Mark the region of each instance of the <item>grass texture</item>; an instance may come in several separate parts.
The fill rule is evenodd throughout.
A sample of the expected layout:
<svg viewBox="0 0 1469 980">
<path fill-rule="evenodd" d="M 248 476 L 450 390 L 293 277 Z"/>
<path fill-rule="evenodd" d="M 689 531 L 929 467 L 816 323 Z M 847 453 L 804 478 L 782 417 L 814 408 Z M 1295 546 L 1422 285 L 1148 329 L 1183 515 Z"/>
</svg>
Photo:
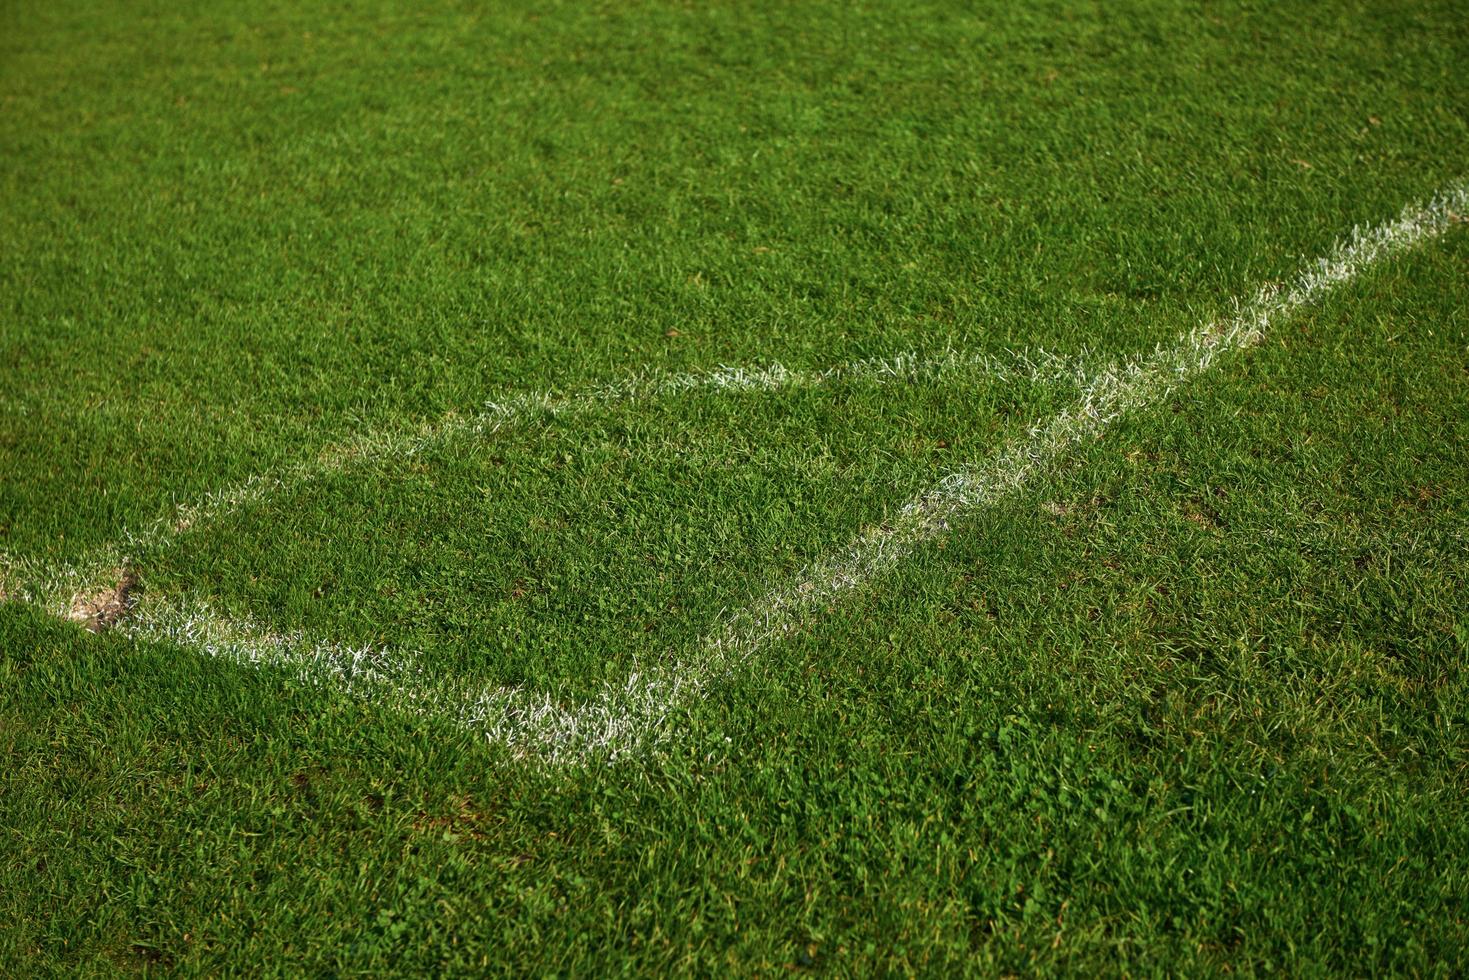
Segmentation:
<svg viewBox="0 0 1469 980">
<path fill-rule="evenodd" d="M 1355 226 L 1377 225 L 1467 175 L 1469 34 L 1460 3 L 580 3 L 498 4 L 57 3 L 0 16 L 0 972 L 38 974 L 920 973 L 1247 973 L 1460 975 L 1469 969 L 1469 469 L 1469 228 L 1388 258 L 1272 326 L 1262 341 L 1089 438 L 1008 494 L 799 623 L 670 713 L 667 737 L 611 762 L 539 765 L 436 715 L 400 710 L 291 670 L 208 658 L 193 644 L 82 630 L 32 593 L 36 568 L 136 575 L 140 606 L 184 598 L 224 619 L 355 648 L 409 651 L 433 679 L 535 692 L 565 706 L 667 661 L 964 466 L 984 461 L 1066 409 L 1105 363 L 1140 358 L 1294 275 Z"/>
</svg>

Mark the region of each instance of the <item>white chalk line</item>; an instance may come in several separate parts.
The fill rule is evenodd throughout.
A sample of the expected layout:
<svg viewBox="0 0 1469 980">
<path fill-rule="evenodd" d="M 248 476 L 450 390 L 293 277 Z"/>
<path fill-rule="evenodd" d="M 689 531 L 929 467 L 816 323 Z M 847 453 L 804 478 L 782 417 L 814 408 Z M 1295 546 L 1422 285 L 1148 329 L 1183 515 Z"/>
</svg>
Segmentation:
<svg viewBox="0 0 1469 980">
<path fill-rule="evenodd" d="M 106 589 L 109 576 L 130 557 L 152 551 L 243 509 L 305 487 L 318 480 L 376 460 L 413 457 L 460 438 L 485 438 L 534 420 L 573 416 L 623 405 L 703 392 L 772 392 L 850 382 L 886 384 L 974 380 L 996 385 L 1023 383 L 1080 388 L 1098 357 L 1085 349 L 1069 356 L 1039 348 L 988 353 L 945 348 L 936 352 L 907 351 L 855 360 L 818 370 L 789 369 L 779 362 L 684 372 L 645 369 L 614 381 L 566 393 L 540 391 L 487 400 L 472 414 L 451 413 L 404 428 L 379 427 L 332 445 L 275 472 L 255 476 L 177 507 L 141 531 L 124 530 L 118 542 L 98 548 L 68 565 L 54 566 L 0 552 L 0 591 L 8 586 L 12 595 L 28 595 L 50 608 L 68 604 L 76 592 Z"/>
<path fill-rule="evenodd" d="M 1064 356 L 1041 349 L 993 354 L 946 349 L 935 354 L 908 352 L 853 361 L 821 370 L 789 369 L 779 362 L 750 366 L 721 366 L 711 370 L 678 373 L 647 370 L 605 384 L 566 394 L 543 390 L 486 402 L 472 415 L 449 414 L 406 430 L 378 429 L 321 451 L 317 456 L 293 465 L 275 475 L 250 479 L 183 506 L 142 534 L 126 536 L 133 548 L 159 544 L 245 506 L 297 488 L 361 462 L 391 458 L 409 458 L 461 437 L 485 437 L 530 420 L 576 415 L 623 404 L 703 392 L 753 392 L 815 387 L 841 381 L 910 382 L 959 377 L 981 377 L 993 383 L 1031 382 L 1080 385 L 1089 354 Z"/>
<path fill-rule="evenodd" d="M 533 419 L 552 419 L 627 404 L 702 392 L 772 392 L 844 382 L 909 383 L 975 378 L 991 383 L 1029 382 L 1080 387 L 1097 357 L 1085 350 L 1075 354 L 1058 354 L 1039 348 L 984 353 L 946 348 L 935 353 L 911 351 L 851 361 L 821 370 L 791 369 L 778 361 L 750 366 L 723 366 L 692 372 L 667 372 L 651 369 L 567 394 L 541 390 L 485 402 L 474 414 L 452 413 L 399 430 L 387 425 L 334 444 L 275 473 L 267 473 L 215 491 L 178 508 L 140 532 L 123 532 L 122 541 L 77 564 L 86 567 L 116 567 L 120 552 L 146 551 L 243 509 L 368 461 L 413 457 L 460 438 L 484 438 Z"/>
<path fill-rule="evenodd" d="M 552 765 L 616 759 L 670 737 L 672 716 L 768 645 L 794 632 L 815 613 L 850 591 L 873 582 L 921 545 L 945 534 L 953 522 L 981 508 L 998 503 L 1121 416 L 1155 403 L 1181 384 L 1210 370 L 1226 355 L 1260 341 L 1270 328 L 1382 260 L 1444 233 L 1469 207 L 1469 183 L 1449 186 L 1426 205 L 1406 207 L 1396 220 L 1353 233 L 1329 254 L 1307 267 L 1285 289 L 1265 288 L 1228 317 L 1196 328 L 1149 355 L 1115 362 L 1087 379 L 1076 402 L 989 458 L 950 474 L 931 490 L 910 500 L 891 522 L 864 530 L 844 549 L 809 566 L 792 584 L 772 591 L 755 604 L 726 615 L 689 655 L 637 670 L 576 707 L 562 707 L 546 695 L 512 687 L 479 688 L 430 676 L 419 655 L 315 641 L 300 633 L 278 634 L 248 621 L 222 619 L 203 606 L 150 601 L 119 628 L 137 639 L 172 641 L 233 662 L 291 668 L 303 681 L 339 690 L 364 700 L 449 721 L 518 757 Z"/>
</svg>

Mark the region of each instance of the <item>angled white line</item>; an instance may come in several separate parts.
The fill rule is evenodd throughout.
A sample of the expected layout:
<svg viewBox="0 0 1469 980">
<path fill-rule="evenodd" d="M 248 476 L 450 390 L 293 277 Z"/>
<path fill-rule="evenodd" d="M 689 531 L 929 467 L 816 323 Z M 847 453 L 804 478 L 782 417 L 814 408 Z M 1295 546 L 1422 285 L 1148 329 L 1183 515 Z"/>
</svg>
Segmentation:
<svg viewBox="0 0 1469 980">
<path fill-rule="evenodd" d="M 129 548 L 150 548 L 232 513 L 365 461 L 414 456 L 455 439 L 488 436 L 531 419 L 568 416 L 607 407 L 705 391 L 778 391 L 789 388 L 808 388 L 840 381 L 913 382 L 955 378 L 983 378 L 995 382 L 1084 383 L 1091 356 L 1085 351 L 1068 357 L 1041 349 L 990 354 L 950 350 L 927 354 L 912 351 L 852 361 L 822 370 L 793 370 L 778 362 L 674 373 L 651 369 L 565 395 L 545 391 L 486 401 L 475 414 L 451 413 L 406 429 L 376 428 L 329 447 L 278 472 L 245 480 L 175 509 L 172 515 L 141 532 L 124 535 Z"/>
<path fill-rule="evenodd" d="M 34 562 L 0 553 L 0 586 L 8 571 L 15 591 L 44 592 L 44 581 L 75 578 L 81 569 L 97 589 L 105 588 L 107 576 L 130 556 L 162 546 L 239 510 L 308 485 L 327 476 L 373 460 L 412 457 L 460 438 L 483 438 L 536 419 L 570 416 L 623 405 L 702 392 L 746 392 L 809 388 L 845 381 L 865 381 L 886 384 L 973 378 L 1001 384 L 1023 382 L 1080 387 L 1096 359 L 1088 350 L 1065 356 L 1040 348 L 996 353 L 969 352 L 946 349 L 936 352 L 909 351 L 851 361 L 821 370 L 791 370 L 779 362 L 687 372 L 643 370 L 615 381 L 562 394 L 541 391 L 488 400 L 473 414 L 452 413 L 403 428 L 388 426 L 370 429 L 280 469 L 211 492 L 197 500 L 179 506 L 141 531 L 124 530 L 120 542 L 100 548 L 66 568 L 43 568 Z M 56 602 L 67 598 L 58 592 L 47 592 Z"/>
<path fill-rule="evenodd" d="M 1358 229 L 1327 256 L 1304 269 L 1287 289 L 1265 288 L 1230 317 L 1195 328 L 1149 356 L 1117 363 L 1091 377 L 1073 406 L 1041 424 L 991 458 L 951 474 L 930 491 L 909 501 L 892 522 L 863 531 L 844 550 L 812 564 L 795 582 L 726 617 L 692 655 L 670 666 L 635 673 L 572 711 L 518 689 L 494 689 L 459 704 L 452 714 L 463 724 L 518 753 L 556 763 L 618 754 L 667 736 L 670 715 L 771 643 L 796 630 L 815 611 L 888 571 L 920 545 L 944 534 L 955 520 L 1005 498 L 1068 451 L 1107 428 L 1116 418 L 1154 403 L 1180 384 L 1213 368 L 1222 356 L 1260 341 L 1269 328 L 1381 260 L 1444 233 L 1469 207 L 1469 183 L 1448 187 L 1426 205 L 1407 207 L 1396 220 L 1365 230 Z"/>
<path fill-rule="evenodd" d="M 929 491 L 909 501 L 891 522 L 864 530 L 845 548 L 811 565 L 792 583 L 727 616 L 687 655 L 638 671 L 579 705 L 565 708 L 542 695 L 519 688 L 476 689 L 432 677 L 417 655 L 317 642 L 299 634 L 281 635 L 247 622 L 223 620 L 202 607 L 151 602 L 121 628 L 138 638 L 171 640 L 236 662 L 287 667 L 309 683 L 330 686 L 369 701 L 454 722 L 517 756 L 555 765 L 610 760 L 669 737 L 672 717 L 733 670 L 793 631 L 842 595 L 874 581 L 924 543 L 942 536 L 959 518 L 1000 501 L 1121 416 L 1154 404 L 1177 386 L 1211 369 L 1226 355 L 1260 341 L 1269 328 L 1384 259 L 1444 233 L 1469 207 L 1469 183 L 1449 186 L 1428 204 L 1406 208 L 1396 220 L 1354 233 L 1329 254 L 1304 269 L 1286 289 L 1265 288 L 1227 318 L 1195 328 L 1150 355 L 1113 363 L 1086 380 L 1076 402 L 989 458 L 952 473 Z M 773 380 L 745 374 L 738 379 L 696 384 L 769 387 Z M 633 396 L 589 394 L 562 401 L 568 406 L 605 403 Z"/>
<path fill-rule="evenodd" d="M 541 391 L 488 400 L 473 414 L 451 413 L 402 428 L 388 426 L 367 430 L 346 441 L 330 445 L 275 472 L 255 476 L 182 505 L 141 531 L 124 530 L 120 541 L 99 548 L 68 565 L 50 565 L 0 552 L 0 600 L 8 593 L 65 615 L 77 594 L 103 592 L 129 558 L 166 545 L 246 507 L 262 503 L 359 464 L 385 459 L 409 458 L 458 439 L 485 438 L 533 420 L 569 416 L 698 392 L 754 392 L 816 387 L 846 381 L 893 384 L 974 379 L 999 384 L 1032 383 L 1080 388 L 1097 358 L 1087 350 L 1065 356 L 1041 348 L 993 353 L 957 351 L 951 348 L 933 352 L 908 351 L 850 361 L 820 370 L 794 370 L 774 361 L 767 365 L 722 366 L 709 370 L 675 373 L 650 368 L 607 383 L 563 394 Z"/>
<path fill-rule="evenodd" d="M 980 377 L 1003 383 L 1019 380 L 1081 384 L 1085 377 L 1086 352 L 1070 357 L 1043 350 L 1006 352 L 1002 355 L 947 350 L 934 354 L 907 352 L 853 361 L 818 371 L 792 370 L 778 362 L 751 366 L 721 366 L 712 370 L 675 373 L 652 370 L 629 375 L 617 381 L 562 395 L 547 390 L 486 401 L 478 412 L 470 415 L 449 414 L 407 429 L 380 428 L 333 446 L 274 475 L 254 478 L 214 492 L 199 501 L 179 507 L 170 518 L 127 540 L 135 547 L 159 544 L 246 506 L 300 487 L 366 460 L 413 457 L 452 440 L 468 437 L 484 437 L 533 419 L 575 415 L 617 405 L 705 391 L 767 391 L 818 386 L 844 380 L 869 380 L 884 383 L 967 376 Z"/>
</svg>

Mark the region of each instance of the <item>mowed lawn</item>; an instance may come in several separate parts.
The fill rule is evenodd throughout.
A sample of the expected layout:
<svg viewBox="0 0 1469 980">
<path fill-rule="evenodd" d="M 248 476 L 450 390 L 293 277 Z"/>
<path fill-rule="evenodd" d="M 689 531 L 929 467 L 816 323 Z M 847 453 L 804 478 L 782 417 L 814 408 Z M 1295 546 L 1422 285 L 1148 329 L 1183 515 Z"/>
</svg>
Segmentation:
<svg viewBox="0 0 1469 980">
<path fill-rule="evenodd" d="M 1456 210 L 1432 237 L 1369 262 L 1200 373 L 1159 389 L 887 563 L 865 559 L 954 473 L 999 466 L 1118 369 L 1290 286 L 1356 228 L 1379 227 L 1469 178 L 1469 32 L 1462 3 L 511 3 L 498 4 L 53 4 L 0 14 L 0 973 L 363 974 L 603 973 L 1465 973 L 1469 959 L 1469 228 Z M 480 724 L 404 691 L 512 691 L 566 712 L 681 671 L 698 675 L 647 735 L 548 757 Z M 97 633 L 68 620 L 69 605 L 123 578 L 136 586 Z M 181 628 L 168 640 L 138 623 L 200 623 L 252 630 L 246 655 Z M 281 640 L 367 659 L 243 663 Z M 871 573 L 827 597 L 819 572 L 853 548 Z M 389 698 L 376 656 L 412 664 Z M 739 655 L 693 670 L 729 634 Z"/>
</svg>

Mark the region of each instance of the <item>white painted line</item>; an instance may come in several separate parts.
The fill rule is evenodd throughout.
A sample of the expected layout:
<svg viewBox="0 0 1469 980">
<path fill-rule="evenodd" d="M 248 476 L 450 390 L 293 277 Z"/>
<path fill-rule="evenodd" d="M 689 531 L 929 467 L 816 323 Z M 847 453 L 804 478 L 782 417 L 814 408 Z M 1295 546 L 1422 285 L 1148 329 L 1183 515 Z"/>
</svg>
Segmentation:
<svg viewBox="0 0 1469 980">
<path fill-rule="evenodd" d="M 956 520 L 999 502 L 1078 445 L 1100 434 L 1118 417 L 1154 404 L 1177 386 L 1210 370 L 1223 356 L 1260 341 L 1270 327 L 1381 260 L 1443 233 L 1469 208 L 1469 184 L 1455 184 L 1426 205 L 1408 208 L 1394 221 L 1354 233 L 1330 254 L 1305 269 L 1287 289 L 1265 289 L 1229 317 L 1194 329 L 1148 356 L 1117 362 L 1090 377 L 1074 406 L 1039 424 L 993 456 L 949 475 L 931 490 L 909 501 L 890 523 L 864 530 L 844 549 L 811 565 L 791 585 L 773 591 L 753 605 L 726 615 L 688 656 L 635 672 L 574 708 L 560 707 L 547 696 L 517 688 L 473 689 L 429 676 L 418 656 L 315 642 L 299 634 L 279 635 L 248 623 L 226 621 L 201 608 L 147 601 L 121 629 L 138 638 L 171 640 L 232 661 L 292 668 L 306 682 L 339 689 L 365 700 L 454 722 L 519 757 L 554 765 L 612 760 L 670 736 L 673 716 L 767 646 L 792 633 L 841 595 L 873 582 L 924 543 L 942 536 Z"/>
<path fill-rule="evenodd" d="M 1002 500 L 1073 447 L 1100 433 L 1117 417 L 1152 404 L 1180 384 L 1211 369 L 1223 355 L 1259 341 L 1272 324 L 1287 317 L 1380 260 L 1444 232 L 1469 203 L 1469 184 L 1449 187 L 1426 206 L 1408 208 L 1394 221 L 1354 233 L 1331 253 L 1303 271 L 1287 290 L 1264 289 L 1231 317 L 1196 328 L 1145 358 L 1120 362 L 1098 373 L 1085 385 L 1077 402 L 989 459 L 953 473 L 928 492 L 909 501 L 891 523 L 862 531 L 844 550 L 812 565 L 792 584 L 725 618 L 691 657 L 671 666 L 637 673 L 571 712 L 519 690 L 494 689 L 459 710 L 459 721 L 519 753 L 555 762 L 616 754 L 666 736 L 669 715 L 772 642 L 793 632 L 816 610 L 885 573 L 922 543 L 938 538 L 967 513 Z"/>
<path fill-rule="evenodd" d="M 933 355 L 905 352 L 890 356 L 858 360 L 819 371 L 792 370 L 777 362 L 755 366 L 718 367 L 712 370 L 679 373 L 644 371 L 607 384 L 564 395 L 543 391 L 486 401 L 478 413 L 466 416 L 450 414 L 405 430 L 379 429 L 322 450 L 316 457 L 304 460 L 275 475 L 253 478 L 178 508 L 170 519 L 158 522 L 146 532 L 126 538 L 131 547 L 155 546 L 252 503 L 298 488 L 357 463 L 381 459 L 411 457 L 458 438 L 487 436 L 532 419 L 574 415 L 617 405 L 703 391 L 719 392 L 768 391 L 818 386 L 844 380 L 869 380 L 881 383 L 910 382 L 957 377 L 982 377 L 998 383 L 1026 381 L 1081 384 L 1089 355 L 1063 356 L 1040 349 L 996 355 L 945 350 Z"/>
<path fill-rule="evenodd" d="M 356 465 L 387 459 L 412 457 L 460 438 L 484 438 L 535 419 L 569 416 L 641 402 L 701 392 L 755 392 L 817 387 L 847 381 L 895 384 L 973 379 L 995 384 L 1032 383 L 1080 388 L 1097 358 L 1086 350 L 1065 356 L 1039 348 L 997 353 L 966 352 L 948 349 L 927 353 L 912 351 L 855 360 L 820 370 L 793 370 L 777 362 L 751 366 L 722 366 L 706 371 L 678 372 L 643 370 L 613 382 L 564 394 L 542 391 L 485 401 L 477 413 L 464 415 L 454 413 L 401 428 L 381 427 L 325 448 L 274 473 L 255 476 L 182 505 L 140 532 L 124 530 L 120 541 L 95 550 L 69 566 L 51 567 L 0 552 L 0 595 L 5 590 L 51 608 L 71 604 L 76 594 L 103 592 L 129 557 L 161 547 L 246 507 L 259 504 Z"/>
</svg>

